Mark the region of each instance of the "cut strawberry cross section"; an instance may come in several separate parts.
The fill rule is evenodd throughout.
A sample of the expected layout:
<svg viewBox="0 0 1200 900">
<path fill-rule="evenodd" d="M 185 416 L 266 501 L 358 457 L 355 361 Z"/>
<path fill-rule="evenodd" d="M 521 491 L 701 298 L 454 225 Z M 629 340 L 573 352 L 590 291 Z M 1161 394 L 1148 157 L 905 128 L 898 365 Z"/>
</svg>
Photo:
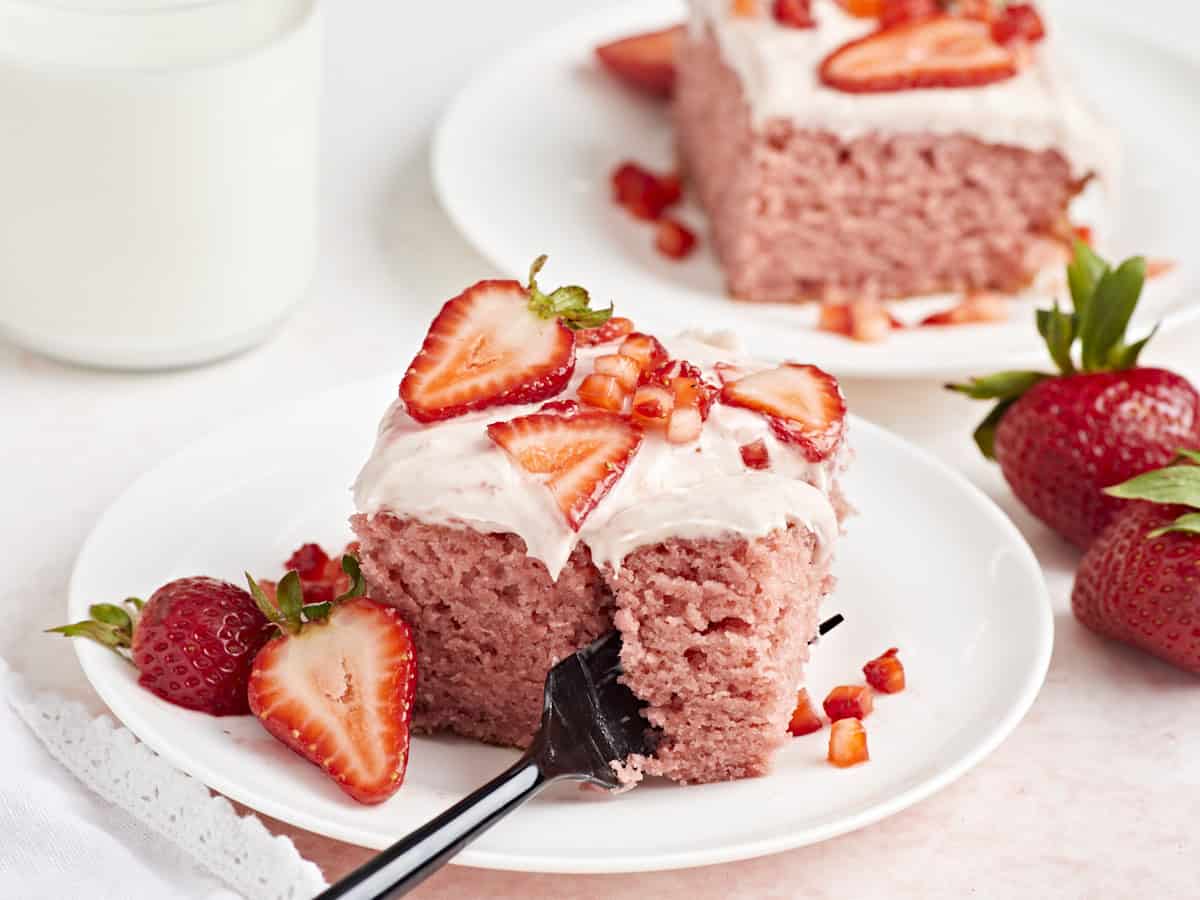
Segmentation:
<svg viewBox="0 0 1200 900">
<path fill-rule="evenodd" d="M 978 86 L 1007 79 L 1018 73 L 1017 59 L 1011 51 L 994 40 L 989 23 L 973 19 L 948 16 L 935 16 L 882 29 L 838 48 L 821 63 L 820 80 L 829 87 L 851 93 L 885 92 L 925 88 L 946 88 Z"/>
<path fill-rule="evenodd" d="M 598 327 L 608 320 L 612 310 L 591 310 L 587 292 L 579 286 L 561 287 L 547 296 L 540 291 L 535 278 L 544 262 L 544 256 L 533 263 L 528 289 L 515 281 L 488 280 L 480 282 L 448 301 L 434 320 L 420 350 L 401 382 L 400 393 L 410 417 L 425 424 L 497 405 L 535 402 L 559 394 L 570 380 L 575 364 L 575 338 L 572 329 Z"/>
<path fill-rule="evenodd" d="M 836 379 L 815 366 L 786 363 L 776 368 L 751 374 L 725 384 L 721 393 L 721 401 L 725 404 L 754 410 L 766 416 L 775 434 L 781 441 L 795 445 L 814 463 L 831 457 L 841 444 L 844 433 L 846 406 Z"/>
<path fill-rule="evenodd" d="M 641 445 L 643 438 L 641 429 L 626 417 L 611 412 L 588 410 L 569 416 L 538 413 L 488 425 L 488 437 L 506 452 L 516 465 L 545 483 L 572 530 L 578 531 L 588 515 L 619 479 Z"/>
</svg>

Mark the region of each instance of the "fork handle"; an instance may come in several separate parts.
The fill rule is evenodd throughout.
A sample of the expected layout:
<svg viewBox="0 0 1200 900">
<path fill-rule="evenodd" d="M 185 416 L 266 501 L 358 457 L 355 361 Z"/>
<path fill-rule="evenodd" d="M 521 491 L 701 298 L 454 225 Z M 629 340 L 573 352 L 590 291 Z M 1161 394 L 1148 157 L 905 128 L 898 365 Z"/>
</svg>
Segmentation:
<svg viewBox="0 0 1200 900">
<path fill-rule="evenodd" d="M 405 895 L 440 868 L 464 846 L 541 790 L 550 780 L 540 772 L 536 762 L 528 754 L 507 770 L 426 824 L 412 832 L 320 894 L 315 900 L 386 900 Z"/>
</svg>

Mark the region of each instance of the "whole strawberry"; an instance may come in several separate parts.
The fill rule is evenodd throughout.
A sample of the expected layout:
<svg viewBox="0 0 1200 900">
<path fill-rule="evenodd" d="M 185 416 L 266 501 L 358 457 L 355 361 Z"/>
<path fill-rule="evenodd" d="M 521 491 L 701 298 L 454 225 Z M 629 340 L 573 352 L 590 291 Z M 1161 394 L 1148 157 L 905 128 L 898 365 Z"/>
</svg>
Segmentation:
<svg viewBox="0 0 1200 900">
<path fill-rule="evenodd" d="M 254 657 L 271 635 L 270 624 L 247 591 L 226 582 L 205 576 L 173 580 L 156 591 L 146 603 L 131 597 L 124 605 L 98 604 L 90 608 L 92 619 L 49 630 L 71 637 L 85 636 L 117 652 L 137 668 L 139 684 L 166 700 L 180 706 L 218 716 L 248 714 L 247 686 Z"/>
<path fill-rule="evenodd" d="M 986 457 L 996 460 L 1015 495 L 1036 516 L 1068 540 L 1085 550 L 1122 509 L 1121 501 L 1104 493 L 1104 489 L 1171 462 L 1178 448 L 1200 445 L 1200 395 L 1186 379 L 1167 370 L 1138 367 L 1138 358 L 1150 337 L 1128 345 L 1124 336 L 1145 280 L 1145 261 L 1135 257 L 1113 269 L 1080 241 L 1067 271 L 1075 311 L 1040 310 L 1036 323 L 1060 372 L 1056 374 L 1028 371 L 1005 372 L 949 387 L 973 398 L 999 401 L 975 433 L 976 441 Z M 1082 347 L 1078 363 L 1072 355 L 1076 340 Z"/>
<path fill-rule="evenodd" d="M 1190 672 L 1200 674 L 1200 451 L 1182 451 L 1183 463 L 1142 475 L 1107 492 L 1124 504 L 1121 512 L 1083 556 L 1074 587 L 1071 606 L 1078 620 L 1093 631 L 1138 647 Z"/>
</svg>

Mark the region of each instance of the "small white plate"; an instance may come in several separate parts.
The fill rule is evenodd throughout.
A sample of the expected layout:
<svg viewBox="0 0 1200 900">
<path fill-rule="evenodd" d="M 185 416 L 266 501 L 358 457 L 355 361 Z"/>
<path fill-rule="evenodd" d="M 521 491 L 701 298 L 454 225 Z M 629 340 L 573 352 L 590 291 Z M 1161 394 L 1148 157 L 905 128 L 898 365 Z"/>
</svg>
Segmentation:
<svg viewBox="0 0 1200 900">
<path fill-rule="evenodd" d="M 843 612 L 848 621 L 819 644 L 807 679 L 818 701 L 835 684 L 860 681 L 862 663 L 893 645 L 900 647 L 911 687 L 897 696 L 881 697 L 867 722 L 872 760 L 844 772 L 824 762 L 829 729 L 794 741 L 780 753 L 775 773 L 759 780 L 690 787 L 652 781 L 616 799 L 568 786 L 549 791 L 493 829 L 457 858 L 472 866 L 554 872 L 621 872 L 695 866 L 763 855 L 815 842 L 867 825 L 929 796 L 977 764 L 1011 732 L 1037 695 L 1049 662 L 1053 625 L 1047 593 L 1035 557 L 1014 526 L 985 495 L 932 457 L 873 425 L 854 419 L 850 436 L 859 456 L 844 485 L 860 512 L 838 552 L 838 587 L 824 613 Z M 103 516 L 82 550 L 70 583 L 70 618 L 85 618 L 88 604 L 148 593 L 172 578 L 205 573 L 241 583 L 243 570 L 271 576 L 297 545 L 312 539 L 334 546 L 348 538 L 349 484 L 369 451 L 378 418 L 395 395 L 397 379 L 379 379 L 325 393 L 291 409 L 270 410 L 202 440 L 138 480 Z M 275 818 L 351 843 L 382 849 L 509 765 L 516 753 L 456 738 L 416 738 L 404 788 L 380 807 L 363 807 L 350 800 L 316 769 L 274 740 L 252 717 L 216 718 L 175 707 L 137 686 L 132 668 L 96 644 L 74 642 L 89 681 L 117 716 L 161 756 L 223 794 Z"/>
<path fill-rule="evenodd" d="M 433 151 L 433 179 L 444 208 L 470 242 L 502 270 L 523 278 L 533 257 L 545 251 L 551 258 L 546 277 L 583 284 L 624 313 L 667 334 L 689 326 L 736 328 L 760 354 L 781 358 L 799 355 L 842 376 L 886 378 L 950 377 L 999 369 L 1047 365 L 1047 355 L 1032 324 L 1034 304 L 1049 305 L 1049 295 L 1020 300 L 1008 324 L 906 330 L 879 344 L 863 344 L 815 330 L 814 305 L 750 304 L 727 299 L 720 270 L 706 243 L 688 261 L 671 262 L 654 251 L 652 227 L 627 217 L 611 200 L 608 175 L 618 162 L 631 158 L 666 171 L 673 166 L 672 135 L 663 104 L 634 97 L 594 65 L 592 49 L 608 39 L 683 20 L 683 6 L 678 0 L 641 0 L 591 12 L 510 52 L 480 74 L 458 96 L 441 121 Z M 1137 253 L 1180 261 L 1178 270 L 1149 283 L 1133 327 L 1144 331 L 1160 318 L 1168 329 L 1200 317 L 1200 272 L 1193 264 L 1200 196 L 1192 149 L 1200 143 L 1200 111 L 1191 88 L 1200 81 L 1200 65 L 1167 49 L 1093 25 L 1090 4 L 1061 4 L 1064 14 L 1053 22 L 1061 46 L 1087 94 L 1120 126 L 1125 153 L 1119 213 L 1103 249 L 1116 258 Z M 906 321 L 954 301 L 920 301 L 896 306 Z M 681 216 L 704 233 L 704 218 L 696 207 L 685 207 Z"/>
</svg>

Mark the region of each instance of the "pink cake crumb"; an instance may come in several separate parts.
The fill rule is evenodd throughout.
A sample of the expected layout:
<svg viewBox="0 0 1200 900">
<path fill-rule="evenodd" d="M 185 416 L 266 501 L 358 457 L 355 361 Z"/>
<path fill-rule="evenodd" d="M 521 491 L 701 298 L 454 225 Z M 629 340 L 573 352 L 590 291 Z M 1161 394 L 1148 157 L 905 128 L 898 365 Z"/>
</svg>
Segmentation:
<svg viewBox="0 0 1200 900">
<path fill-rule="evenodd" d="M 642 714 L 662 732 L 653 758 L 613 761 L 621 782 L 631 788 L 647 773 L 686 782 L 715 781 L 763 774 L 783 741 L 810 640 L 816 632 L 819 602 L 832 586 L 828 558 L 817 558 L 815 535 L 798 524 L 757 539 L 673 540 L 640 548 L 626 558 L 618 572 L 595 567 L 585 546 L 579 545 L 556 582 L 541 563 L 526 556 L 524 542 L 514 534 L 488 534 L 382 514 L 352 518 L 372 598 L 397 606 L 413 630 L 420 669 L 413 726 L 424 731 L 446 730 L 502 745 L 525 747 L 539 724 L 544 676 L 556 662 L 615 626 L 622 632 L 624 681 L 648 705 Z M 840 517 L 846 510 L 836 493 L 833 499 Z"/>
</svg>

